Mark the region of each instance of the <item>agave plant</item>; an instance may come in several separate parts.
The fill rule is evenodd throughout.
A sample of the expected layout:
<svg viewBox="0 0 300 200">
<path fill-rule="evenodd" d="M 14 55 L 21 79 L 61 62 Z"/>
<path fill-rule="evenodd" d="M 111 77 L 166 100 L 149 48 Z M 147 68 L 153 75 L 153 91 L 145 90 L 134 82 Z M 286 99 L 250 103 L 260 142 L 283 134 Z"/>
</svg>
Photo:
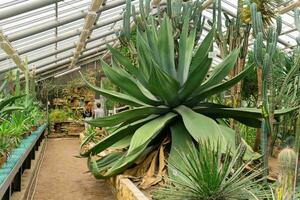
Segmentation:
<svg viewBox="0 0 300 200">
<path fill-rule="evenodd" d="M 183 199 L 188 200 L 213 200 L 222 199 L 226 200 L 257 199 L 264 199 L 272 195 L 268 195 L 262 188 L 261 184 L 263 179 L 262 176 L 262 170 L 251 170 L 245 173 L 247 167 L 251 161 L 247 162 L 236 168 L 235 167 L 240 157 L 243 155 L 245 146 L 241 146 L 232 154 L 229 148 L 223 155 L 222 153 L 220 143 L 216 146 L 211 144 L 209 141 L 201 141 L 198 146 L 193 145 L 188 147 L 187 152 L 179 152 L 179 158 L 185 162 L 184 170 L 178 168 L 178 166 L 171 164 L 173 168 L 181 172 L 181 174 L 178 180 L 170 180 L 162 187 L 153 193 L 153 199 L 166 200 L 179 200 Z"/>
<path fill-rule="evenodd" d="M 109 99 L 114 100 L 120 103 L 132 106 L 132 109 L 111 116 L 88 121 L 92 125 L 98 127 L 117 127 L 111 134 L 97 143 L 91 149 L 81 152 L 82 156 L 89 157 L 89 168 L 97 178 L 106 178 L 122 172 L 132 165 L 137 159 L 146 155 L 161 144 L 167 137 L 171 138 L 171 149 L 169 153 L 170 162 L 176 159 L 176 165 L 181 166 L 185 164 L 178 157 L 178 152 L 186 152 L 186 146 L 198 141 L 209 140 L 213 143 L 218 141 L 222 144 L 221 149 L 225 152 L 227 147 L 233 150 L 235 149 L 235 132 L 221 122 L 223 118 L 232 118 L 249 126 L 260 127 L 262 115 L 260 109 L 238 108 L 233 108 L 207 101 L 211 96 L 227 90 L 241 80 L 245 75 L 253 70 L 252 66 L 245 68 L 241 73 L 229 80 L 223 81 L 235 65 L 240 49 L 236 49 L 231 53 L 220 63 L 216 66 L 212 66 L 212 59 L 209 55 L 213 47 L 215 31 L 214 25 L 200 45 L 196 45 L 199 41 L 195 28 L 201 15 L 195 18 L 192 14 L 190 4 L 182 4 L 181 12 L 185 11 L 180 35 L 177 41 L 179 48 L 174 48 L 174 32 L 172 18 L 166 14 L 159 20 L 155 21 L 153 16 L 149 16 L 143 22 L 143 30 L 138 27 L 136 35 L 137 64 L 132 64 L 129 59 L 112 47 L 108 47 L 112 55 L 112 68 L 105 61 L 101 62 L 104 73 L 109 80 L 120 88 L 122 92 L 111 91 L 97 87 L 90 83 L 83 77 L 88 86 Z M 110 153 L 101 159 L 95 160 L 93 156 L 119 143 L 126 144 L 123 151 Z M 244 158 L 248 159 L 253 155 L 249 147 Z M 291 111 L 292 109 L 276 111 L 276 115 Z M 168 4 L 167 10 L 172 9 Z"/>
</svg>

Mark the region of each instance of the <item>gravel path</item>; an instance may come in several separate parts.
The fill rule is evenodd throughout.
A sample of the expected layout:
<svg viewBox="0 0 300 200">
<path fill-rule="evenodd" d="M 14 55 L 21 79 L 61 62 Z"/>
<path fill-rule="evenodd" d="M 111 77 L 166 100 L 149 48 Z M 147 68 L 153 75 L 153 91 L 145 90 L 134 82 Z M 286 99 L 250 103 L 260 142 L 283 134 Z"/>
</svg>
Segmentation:
<svg viewBox="0 0 300 200">
<path fill-rule="evenodd" d="M 89 173 L 87 173 L 86 159 L 76 158 L 79 150 L 79 143 L 78 139 L 50 139 L 49 138 L 44 160 L 39 173 L 34 199 L 35 200 L 114 200 L 110 188 L 107 187 L 102 180 L 97 180 Z"/>
</svg>

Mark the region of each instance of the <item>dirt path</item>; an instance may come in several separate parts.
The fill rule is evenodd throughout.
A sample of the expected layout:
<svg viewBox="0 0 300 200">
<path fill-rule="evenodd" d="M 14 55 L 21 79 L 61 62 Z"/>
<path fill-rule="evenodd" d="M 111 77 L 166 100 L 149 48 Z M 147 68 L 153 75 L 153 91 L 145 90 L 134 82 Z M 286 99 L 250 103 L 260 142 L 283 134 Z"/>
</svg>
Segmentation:
<svg viewBox="0 0 300 200">
<path fill-rule="evenodd" d="M 114 200 L 110 189 L 106 186 L 102 180 L 97 180 L 89 173 L 84 173 L 87 172 L 86 160 L 74 157 L 78 155 L 79 145 L 78 139 L 49 139 L 43 163 L 40 170 L 37 182 L 36 191 L 35 190 L 34 200 Z"/>
</svg>

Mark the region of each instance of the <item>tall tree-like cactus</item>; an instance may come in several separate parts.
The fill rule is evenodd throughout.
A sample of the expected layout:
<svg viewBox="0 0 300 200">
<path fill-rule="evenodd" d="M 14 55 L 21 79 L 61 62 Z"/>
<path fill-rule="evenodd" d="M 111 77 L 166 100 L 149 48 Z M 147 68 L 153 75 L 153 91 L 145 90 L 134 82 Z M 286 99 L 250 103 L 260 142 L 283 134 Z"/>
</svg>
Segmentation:
<svg viewBox="0 0 300 200">
<path fill-rule="evenodd" d="M 270 118 L 275 114 L 270 115 L 270 109 L 268 93 L 269 87 L 270 75 L 272 68 L 272 60 L 275 53 L 278 39 L 278 36 L 281 31 L 281 20 L 279 17 L 277 20 L 277 27 L 276 31 L 272 26 L 268 28 L 267 33 L 263 28 L 263 23 L 261 14 L 256 10 L 256 4 L 252 4 L 251 7 L 252 20 L 253 26 L 253 30 L 255 38 L 254 47 L 254 56 L 257 66 L 262 68 L 262 77 L 257 77 L 262 79 L 262 107 L 263 119 L 261 133 L 261 149 L 263 157 L 263 166 L 265 169 L 265 175 L 268 175 L 268 137 L 272 135 L 272 125 L 273 119 Z M 267 38 L 264 41 L 264 36 Z"/>
<path fill-rule="evenodd" d="M 300 143 L 300 114 L 298 113 L 295 130 L 295 136 L 296 136 L 294 147 L 296 154 L 297 162 L 296 160 L 295 174 L 294 191 L 295 194 L 295 190 L 297 183 L 299 168 L 299 162 L 298 158 L 299 159 Z"/>
<path fill-rule="evenodd" d="M 236 18 L 231 18 L 226 14 L 224 12 L 225 20 L 224 24 L 222 24 L 222 16 L 221 18 L 222 12 L 221 0 L 218 0 L 218 15 L 217 26 L 216 41 L 220 49 L 220 55 L 223 59 L 231 52 L 236 48 L 241 48 L 238 59 L 234 68 L 229 75 L 232 77 L 241 72 L 244 68 L 248 50 L 249 34 L 250 34 L 251 26 L 250 24 L 243 24 L 241 20 L 242 11 L 243 3 L 242 1 L 238 1 L 238 7 L 236 15 Z M 242 84 L 240 81 L 237 85 L 231 88 L 231 100 L 232 106 L 240 106 L 241 102 L 241 89 Z M 225 24 L 226 30 L 224 31 L 222 27 Z"/>
</svg>

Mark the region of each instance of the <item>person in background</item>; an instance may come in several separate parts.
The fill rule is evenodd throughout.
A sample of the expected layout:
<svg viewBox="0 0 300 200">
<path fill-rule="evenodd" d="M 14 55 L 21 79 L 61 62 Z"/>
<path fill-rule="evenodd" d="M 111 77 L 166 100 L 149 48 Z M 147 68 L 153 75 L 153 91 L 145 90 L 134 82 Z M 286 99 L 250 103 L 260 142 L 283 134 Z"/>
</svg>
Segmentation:
<svg viewBox="0 0 300 200">
<path fill-rule="evenodd" d="M 83 113 L 83 117 L 85 121 L 85 127 L 86 130 L 90 127 L 88 123 L 86 121 L 88 121 L 92 119 L 93 117 L 93 104 L 92 102 L 88 102 L 86 105 L 86 107 Z"/>
<path fill-rule="evenodd" d="M 104 110 L 105 109 L 101 108 L 101 104 L 99 103 L 96 104 L 97 107 L 94 111 L 94 118 L 96 119 L 97 118 L 101 118 L 105 116 Z"/>
</svg>

